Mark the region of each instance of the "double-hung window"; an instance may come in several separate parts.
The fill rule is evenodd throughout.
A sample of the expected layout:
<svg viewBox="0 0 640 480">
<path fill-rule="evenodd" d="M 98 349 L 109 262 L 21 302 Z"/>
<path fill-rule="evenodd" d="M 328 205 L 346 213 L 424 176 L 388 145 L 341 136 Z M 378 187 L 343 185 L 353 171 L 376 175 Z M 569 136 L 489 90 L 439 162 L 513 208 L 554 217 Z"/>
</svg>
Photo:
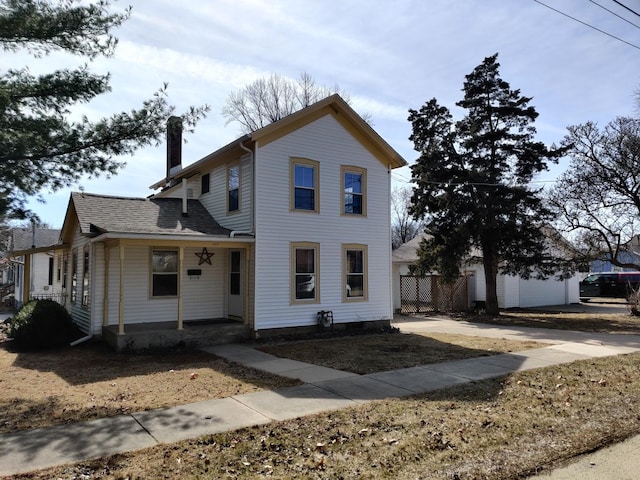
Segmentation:
<svg viewBox="0 0 640 480">
<path fill-rule="evenodd" d="M 238 211 L 240 206 L 239 190 L 240 184 L 240 165 L 234 165 L 227 168 L 227 212 L 233 212 Z"/>
<path fill-rule="evenodd" d="M 347 244 L 342 246 L 343 258 L 343 276 L 345 284 L 344 295 L 343 299 L 348 301 L 351 300 L 367 300 L 368 296 L 367 257 L 367 245 Z"/>
<path fill-rule="evenodd" d="M 72 252 L 72 261 L 71 284 L 71 288 L 70 299 L 71 303 L 76 303 L 77 298 L 78 276 L 78 250 L 74 249 Z"/>
<path fill-rule="evenodd" d="M 318 263 L 319 253 L 319 244 L 306 242 L 291 243 L 291 295 L 292 303 L 315 303 L 319 301 L 319 267 Z"/>
<path fill-rule="evenodd" d="M 296 158 L 291 160 L 291 209 L 296 211 L 319 212 L 319 163 L 313 160 Z"/>
<path fill-rule="evenodd" d="M 357 215 L 366 216 L 366 170 L 359 167 L 341 166 L 342 188 L 343 195 L 342 210 L 342 214 L 349 215 Z"/>
<path fill-rule="evenodd" d="M 177 250 L 163 249 L 152 249 L 152 297 L 165 297 L 178 295 L 178 273 L 179 259 Z"/>
<path fill-rule="evenodd" d="M 89 270 L 90 266 L 89 261 L 89 251 L 87 247 L 83 251 L 83 259 L 82 282 L 82 306 L 87 307 L 89 306 L 90 295 L 89 292 L 89 282 L 90 284 Z"/>
</svg>

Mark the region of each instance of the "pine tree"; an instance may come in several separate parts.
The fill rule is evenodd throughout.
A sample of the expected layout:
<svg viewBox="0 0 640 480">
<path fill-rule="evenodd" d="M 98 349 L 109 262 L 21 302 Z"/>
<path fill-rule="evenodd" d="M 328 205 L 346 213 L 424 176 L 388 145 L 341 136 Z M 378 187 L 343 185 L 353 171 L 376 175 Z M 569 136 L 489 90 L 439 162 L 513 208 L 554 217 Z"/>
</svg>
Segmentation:
<svg viewBox="0 0 640 480">
<path fill-rule="evenodd" d="M 563 154 L 563 149 L 549 149 L 542 143 L 534 141 L 535 130 L 533 123 L 538 115 L 534 107 L 528 105 L 531 99 L 524 96 L 499 77 L 499 65 L 496 54 L 487 58 L 467 76 L 463 86 L 464 98 L 455 104 L 468 112 L 461 121 L 454 122 L 450 111 L 432 99 L 417 111 L 411 109 L 409 119 L 413 128 L 411 139 L 421 156 L 412 167 L 412 178 L 415 185 L 411 212 L 417 220 L 424 220 L 424 231 L 429 235 L 419 249 L 420 259 L 414 269 L 420 274 L 436 270 L 448 280 L 458 276 L 465 261 L 474 261 L 473 252 L 480 251 L 486 280 L 486 310 L 488 314 L 498 315 L 498 306 L 496 282 L 498 272 L 520 275 L 527 278 L 533 274 L 541 277 L 551 274 L 553 267 L 546 252 L 544 230 L 552 214 L 543 204 L 539 191 L 530 188 L 534 175 L 546 169 L 548 160 L 554 162 Z"/>
<path fill-rule="evenodd" d="M 139 108 L 94 121 L 85 117 L 72 121 L 73 107 L 110 91 L 109 76 L 92 74 L 85 65 L 74 69 L 60 69 L 44 75 L 32 75 L 27 67 L 0 72 L 0 217 L 23 218 L 30 214 L 24 209 L 27 198 L 46 190 L 52 191 L 71 185 L 86 175 L 113 174 L 124 164 L 115 157 L 132 153 L 141 147 L 157 143 L 165 132 L 165 122 L 174 112 L 174 108 L 167 103 L 166 84 Z M 90 4 L 75 0 L 0 0 L 0 48 L 9 52 L 25 50 L 36 59 L 55 51 L 66 52 L 90 60 L 100 56 L 111 57 L 118 41 L 110 32 L 129 18 L 130 10 L 111 14 L 109 0 L 99 0 Z M 190 108 L 182 117 L 186 125 L 191 127 L 209 110 L 207 106 Z"/>
</svg>

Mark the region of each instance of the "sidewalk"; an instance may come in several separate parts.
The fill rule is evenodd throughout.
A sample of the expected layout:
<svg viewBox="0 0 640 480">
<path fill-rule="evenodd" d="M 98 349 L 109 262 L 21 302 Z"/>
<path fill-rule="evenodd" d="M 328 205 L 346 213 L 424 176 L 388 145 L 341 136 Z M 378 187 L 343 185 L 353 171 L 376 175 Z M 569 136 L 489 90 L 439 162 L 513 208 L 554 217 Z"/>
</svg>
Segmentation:
<svg viewBox="0 0 640 480">
<path fill-rule="evenodd" d="M 533 340 L 550 343 L 548 347 L 515 353 L 453 361 L 366 375 L 359 375 L 273 356 L 244 345 L 233 344 L 204 348 L 209 352 L 246 365 L 279 375 L 303 380 L 303 385 L 271 391 L 264 391 L 163 409 L 136 413 L 87 422 L 0 435 L 0 475 L 12 475 L 57 465 L 95 458 L 230 430 L 334 410 L 374 400 L 412 395 L 519 371 L 545 367 L 577 360 L 640 351 L 640 337 L 596 334 L 524 328 L 508 328 L 439 319 L 417 320 L 403 317 L 396 325 L 406 332 L 437 332 Z"/>
</svg>

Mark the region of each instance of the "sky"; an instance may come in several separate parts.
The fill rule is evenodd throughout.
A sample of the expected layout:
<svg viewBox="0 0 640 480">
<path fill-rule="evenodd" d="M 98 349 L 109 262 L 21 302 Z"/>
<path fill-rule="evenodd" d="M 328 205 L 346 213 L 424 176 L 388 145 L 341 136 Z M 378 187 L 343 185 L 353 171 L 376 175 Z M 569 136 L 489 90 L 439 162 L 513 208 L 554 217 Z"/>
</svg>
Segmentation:
<svg viewBox="0 0 640 480">
<path fill-rule="evenodd" d="M 120 40 L 114 57 L 97 59 L 88 64 L 93 73 L 110 73 L 112 91 L 75 110 L 93 120 L 138 107 L 167 81 L 169 101 L 182 113 L 191 105 L 208 104 L 212 109 L 191 134 L 184 134 L 183 167 L 241 136 L 240 125 L 227 122 L 220 112 L 228 95 L 257 79 L 275 73 L 295 80 L 306 71 L 321 85 L 336 85 L 349 94 L 355 111 L 370 114 L 373 128 L 411 164 L 418 158 L 409 140 L 411 126 L 407 119 L 409 109 L 418 109 L 432 97 L 451 110 L 456 120 L 464 114 L 454 104 L 462 98 L 463 78 L 488 56 L 498 53 L 501 77 L 530 98 L 538 113 L 536 138 L 550 145 L 563 139 L 567 126 L 593 121 L 603 126 L 617 116 L 638 114 L 634 95 L 640 84 L 640 5 L 637 0 L 542 0 L 545 5 L 535 0 L 267 0 L 133 0 L 113 2 L 112 9 L 121 10 L 132 5 L 131 18 L 112 33 Z M 28 205 L 52 228 L 61 228 L 71 191 L 126 196 L 146 197 L 154 192 L 148 187 L 165 176 L 166 146 L 162 144 L 123 158 L 127 166 L 111 178 L 84 179 L 72 188 L 42 194 L 44 204 L 34 200 Z M 88 59 L 57 54 L 37 59 L 22 52 L 3 54 L 3 68 L 29 67 L 32 73 L 83 65 Z M 410 186 L 411 170 L 407 167 L 393 171 L 393 188 Z M 565 158 L 538 179 L 549 185 L 569 164 Z M 619 2 L 635 10 L 624 9 Z"/>
</svg>

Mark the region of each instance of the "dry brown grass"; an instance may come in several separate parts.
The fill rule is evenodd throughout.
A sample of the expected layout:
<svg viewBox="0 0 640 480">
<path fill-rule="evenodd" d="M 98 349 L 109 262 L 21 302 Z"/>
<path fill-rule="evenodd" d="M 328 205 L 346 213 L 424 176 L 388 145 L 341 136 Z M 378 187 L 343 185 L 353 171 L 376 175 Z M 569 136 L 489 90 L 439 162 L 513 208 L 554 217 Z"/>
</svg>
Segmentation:
<svg viewBox="0 0 640 480">
<path fill-rule="evenodd" d="M 475 322 L 509 326 L 519 326 L 605 333 L 624 334 L 633 334 L 640 335 L 640 317 L 632 315 L 622 308 L 620 313 L 610 314 L 599 314 L 529 311 L 508 310 L 495 317 L 483 315 L 469 315 L 461 316 L 464 320 Z"/>
<path fill-rule="evenodd" d="M 332 338 L 313 341 L 287 342 L 280 344 L 259 346 L 260 350 L 278 356 L 359 374 L 365 374 L 467 358 L 471 358 L 544 347 L 549 345 L 531 341 L 516 341 L 503 339 L 476 337 L 452 334 L 431 333 L 423 335 L 398 333 L 394 334 L 385 333 L 351 337 Z"/>
<path fill-rule="evenodd" d="M 87 420 L 217 398 L 292 385 L 298 382 L 234 364 L 204 352 L 163 353 L 159 354 L 117 354 L 98 344 L 87 344 L 78 347 L 44 352 L 17 353 L 0 347 L 0 433 Z"/>
<path fill-rule="evenodd" d="M 352 408 L 197 439 L 16 477 L 39 479 L 57 478 L 124 479 L 197 478 L 201 479 L 236 478 L 248 479 L 271 478 L 331 479 L 346 478 L 387 479 L 518 479 L 559 461 L 640 432 L 640 379 L 637 374 L 640 354 L 581 361 L 566 365 L 513 374 L 509 377 L 478 382 L 408 398 L 375 402 Z"/>
</svg>

